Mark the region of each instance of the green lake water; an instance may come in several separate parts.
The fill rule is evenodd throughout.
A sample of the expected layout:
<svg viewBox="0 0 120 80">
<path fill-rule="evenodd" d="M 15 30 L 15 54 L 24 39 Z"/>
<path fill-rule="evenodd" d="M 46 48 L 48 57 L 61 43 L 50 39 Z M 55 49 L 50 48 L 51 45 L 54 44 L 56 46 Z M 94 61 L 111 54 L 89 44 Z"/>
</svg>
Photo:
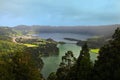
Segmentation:
<svg viewBox="0 0 120 80">
<path fill-rule="evenodd" d="M 42 57 L 43 63 L 44 61 L 44 66 L 41 73 L 42 73 L 45 78 L 47 78 L 50 73 L 52 72 L 56 72 L 57 68 L 58 68 L 61 61 L 61 57 L 65 55 L 66 52 L 70 50 L 70 52 L 71 50 L 76 58 L 78 57 L 80 53 L 81 47 L 76 45 L 77 44 L 58 44 L 59 51 L 59 55 L 52 56 L 46 57 Z M 91 60 L 94 61 L 96 59 L 97 55 L 98 54 L 93 53 L 89 54 L 91 55 Z"/>
</svg>

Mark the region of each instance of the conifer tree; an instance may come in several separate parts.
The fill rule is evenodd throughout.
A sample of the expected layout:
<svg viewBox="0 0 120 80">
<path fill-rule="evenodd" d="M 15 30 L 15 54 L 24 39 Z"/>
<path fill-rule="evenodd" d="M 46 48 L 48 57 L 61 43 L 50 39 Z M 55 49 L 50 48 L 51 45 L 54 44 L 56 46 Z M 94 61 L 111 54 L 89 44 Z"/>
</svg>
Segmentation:
<svg viewBox="0 0 120 80">
<path fill-rule="evenodd" d="M 66 80 L 87 80 L 87 78 L 91 70 L 92 66 L 92 61 L 91 63 L 90 59 L 89 49 L 86 42 L 82 47 L 82 49 L 78 58 L 75 65 L 72 67 L 69 73 L 66 78 Z"/>
<path fill-rule="evenodd" d="M 99 54 L 98 59 L 95 63 L 92 73 L 92 80 L 120 80 L 120 30 L 118 27 L 115 31 L 115 32 L 112 37 L 112 38 L 109 42 L 109 43 L 103 46 L 100 50 Z"/>
</svg>

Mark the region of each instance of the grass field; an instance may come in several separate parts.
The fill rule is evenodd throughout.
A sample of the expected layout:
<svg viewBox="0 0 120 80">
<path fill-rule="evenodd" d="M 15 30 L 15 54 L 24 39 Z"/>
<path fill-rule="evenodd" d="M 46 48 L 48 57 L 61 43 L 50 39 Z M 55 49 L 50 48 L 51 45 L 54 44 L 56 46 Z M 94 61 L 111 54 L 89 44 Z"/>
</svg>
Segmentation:
<svg viewBox="0 0 120 80">
<path fill-rule="evenodd" d="M 24 44 L 25 46 L 30 47 L 39 47 L 37 45 L 31 44 Z"/>
<path fill-rule="evenodd" d="M 99 51 L 99 49 L 91 49 L 90 52 L 94 53 L 98 53 Z"/>
</svg>

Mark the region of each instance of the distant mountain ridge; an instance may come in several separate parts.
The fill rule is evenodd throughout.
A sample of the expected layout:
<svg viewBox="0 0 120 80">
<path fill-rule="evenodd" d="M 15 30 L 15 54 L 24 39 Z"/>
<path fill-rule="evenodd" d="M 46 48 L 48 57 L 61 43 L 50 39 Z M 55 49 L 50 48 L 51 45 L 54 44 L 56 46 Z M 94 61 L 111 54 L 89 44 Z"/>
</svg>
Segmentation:
<svg viewBox="0 0 120 80">
<path fill-rule="evenodd" d="M 114 30 L 118 27 L 120 27 L 120 24 L 116 24 L 114 25 L 97 26 L 66 26 L 62 27 L 64 26 L 61 27 L 47 26 L 34 25 L 32 26 L 21 25 L 13 27 L 13 29 L 23 31 L 29 31 L 27 32 L 32 31 L 38 33 L 71 33 L 80 34 L 91 35 L 95 35 L 108 36 L 113 34 Z"/>
</svg>

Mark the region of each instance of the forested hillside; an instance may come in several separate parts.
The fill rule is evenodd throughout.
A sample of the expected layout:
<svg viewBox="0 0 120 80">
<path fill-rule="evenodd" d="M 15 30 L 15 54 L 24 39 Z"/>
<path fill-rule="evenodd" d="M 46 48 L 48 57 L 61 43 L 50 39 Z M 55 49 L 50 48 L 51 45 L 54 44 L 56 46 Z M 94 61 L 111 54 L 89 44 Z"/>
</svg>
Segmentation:
<svg viewBox="0 0 120 80">
<path fill-rule="evenodd" d="M 35 66 L 39 64 L 35 64 L 35 62 L 36 62 L 32 56 L 32 53 L 28 53 L 25 46 L 21 45 L 6 41 L 1 41 L 0 39 L 0 76 L 1 76 L 0 80 L 8 80 L 6 79 L 11 80 L 42 80 L 43 78 L 41 74 L 40 73 L 41 68 L 40 70 L 39 67 Z"/>
</svg>

